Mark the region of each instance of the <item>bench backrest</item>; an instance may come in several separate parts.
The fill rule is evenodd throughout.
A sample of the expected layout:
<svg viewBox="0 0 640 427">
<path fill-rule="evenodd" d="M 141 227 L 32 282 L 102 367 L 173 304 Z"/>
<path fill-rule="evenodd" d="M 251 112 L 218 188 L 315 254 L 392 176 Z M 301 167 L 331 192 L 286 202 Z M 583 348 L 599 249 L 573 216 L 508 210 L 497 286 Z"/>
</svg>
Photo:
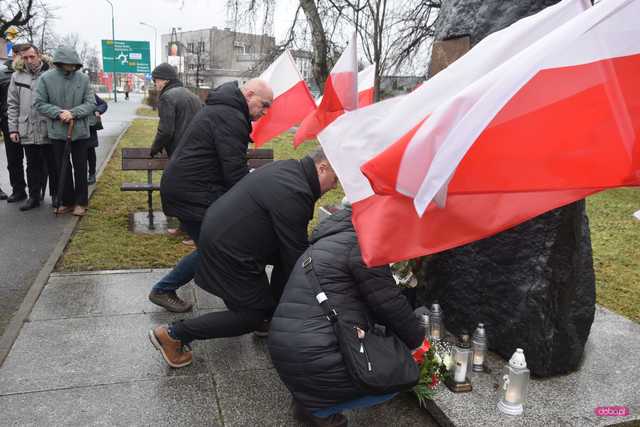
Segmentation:
<svg viewBox="0 0 640 427">
<path fill-rule="evenodd" d="M 122 170 L 163 170 L 168 162 L 167 156 L 163 153 L 155 157 L 151 158 L 149 148 L 122 148 Z M 273 161 L 273 149 L 248 149 L 247 154 L 248 164 L 249 168 L 257 168 Z"/>
</svg>

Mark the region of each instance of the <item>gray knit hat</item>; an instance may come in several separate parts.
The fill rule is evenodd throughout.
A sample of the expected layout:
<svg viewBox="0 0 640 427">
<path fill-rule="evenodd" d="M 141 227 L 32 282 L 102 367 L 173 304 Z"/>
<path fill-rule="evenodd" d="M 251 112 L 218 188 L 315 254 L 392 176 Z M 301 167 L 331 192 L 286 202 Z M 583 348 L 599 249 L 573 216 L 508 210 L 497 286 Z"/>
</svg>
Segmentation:
<svg viewBox="0 0 640 427">
<path fill-rule="evenodd" d="M 167 63 L 160 63 L 152 72 L 152 79 L 173 80 L 177 80 L 178 76 L 176 71 L 174 67 Z"/>
</svg>

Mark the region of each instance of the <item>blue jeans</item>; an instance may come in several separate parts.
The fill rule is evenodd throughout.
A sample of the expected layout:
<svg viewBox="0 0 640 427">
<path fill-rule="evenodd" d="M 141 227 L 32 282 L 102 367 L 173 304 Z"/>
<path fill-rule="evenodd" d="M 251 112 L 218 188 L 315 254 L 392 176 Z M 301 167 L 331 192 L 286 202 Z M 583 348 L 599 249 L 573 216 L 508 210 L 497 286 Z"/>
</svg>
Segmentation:
<svg viewBox="0 0 640 427">
<path fill-rule="evenodd" d="M 387 401 L 395 397 L 399 393 L 390 393 L 392 394 L 380 395 L 374 395 L 366 396 L 346 402 L 341 403 L 334 406 L 313 412 L 312 415 L 319 417 L 327 417 L 347 410 L 370 407 Z"/>
<path fill-rule="evenodd" d="M 193 279 L 198 265 L 199 257 L 199 253 L 197 247 L 194 251 L 181 259 L 174 268 L 157 283 L 153 287 L 152 291 L 163 293 L 175 292 L 179 288 Z M 202 223 L 191 221 L 181 221 L 182 228 L 188 235 L 197 244 L 199 238 L 200 230 Z"/>
</svg>

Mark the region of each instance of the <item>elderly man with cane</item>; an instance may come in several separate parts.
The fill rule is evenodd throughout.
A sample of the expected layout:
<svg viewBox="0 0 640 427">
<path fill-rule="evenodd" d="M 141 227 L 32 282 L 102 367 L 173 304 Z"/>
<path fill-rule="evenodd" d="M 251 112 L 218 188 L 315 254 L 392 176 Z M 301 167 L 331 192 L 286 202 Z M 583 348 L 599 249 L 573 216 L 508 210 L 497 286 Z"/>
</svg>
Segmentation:
<svg viewBox="0 0 640 427">
<path fill-rule="evenodd" d="M 88 207 L 87 155 L 90 139 L 90 124 L 89 117 L 93 115 L 96 108 L 95 98 L 87 75 L 77 72 L 83 66 L 78 55 L 71 47 L 60 47 L 54 52 L 53 61 L 55 68 L 42 75 L 39 79 L 35 104 L 38 111 L 49 119 L 47 128 L 49 138 L 53 144 L 57 162 L 57 167 L 61 174 L 59 181 L 58 197 L 54 205 L 56 215 L 73 211 L 73 215 L 84 216 Z M 70 151 L 73 165 L 73 177 L 70 168 L 65 167 Z"/>
</svg>

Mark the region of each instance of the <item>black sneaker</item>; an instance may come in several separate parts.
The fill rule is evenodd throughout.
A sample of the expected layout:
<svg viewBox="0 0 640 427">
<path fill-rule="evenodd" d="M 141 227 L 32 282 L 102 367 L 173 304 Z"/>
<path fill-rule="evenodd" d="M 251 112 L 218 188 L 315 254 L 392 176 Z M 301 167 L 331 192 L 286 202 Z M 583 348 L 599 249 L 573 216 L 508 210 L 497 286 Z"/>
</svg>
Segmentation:
<svg viewBox="0 0 640 427">
<path fill-rule="evenodd" d="M 24 191 L 20 193 L 13 193 L 7 198 L 7 202 L 10 203 L 15 203 L 27 199 L 27 195 Z"/>
<path fill-rule="evenodd" d="M 179 313 L 191 311 L 193 305 L 189 303 L 180 299 L 175 292 L 160 292 L 152 290 L 148 297 L 151 302 L 166 309 L 166 310 Z"/>
<path fill-rule="evenodd" d="M 6 193 L 4 193 L 4 192 L 0 187 L 0 200 L 7 200 L 8 197 Z"/>
<path fill-rule="evenodd" d="M 28 198 L 25 204 L 20 207 L 21 212 L 22 211 L 27 211 L 35 208 L 39 206 L 40 206 L 40 201 L 37 195 L 36 197 L 32 197 Z"/>
<path fill-rule="evenodd" d="M 88 179 L 88 185 L 92 185 L 96 184 L 96 175 L 94 174 L 89 174 Z"/>
</svg>

